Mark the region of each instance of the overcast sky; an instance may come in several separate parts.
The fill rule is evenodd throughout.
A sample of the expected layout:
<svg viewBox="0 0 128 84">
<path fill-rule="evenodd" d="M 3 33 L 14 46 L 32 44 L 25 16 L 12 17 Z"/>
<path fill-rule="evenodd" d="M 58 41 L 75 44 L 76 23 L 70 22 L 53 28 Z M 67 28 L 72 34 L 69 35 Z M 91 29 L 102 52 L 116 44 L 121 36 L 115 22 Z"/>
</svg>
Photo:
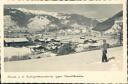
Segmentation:
<svg viewBox="0 0 128 84">
<path fill-rule="evenodd" d="M 40 10 L 52 12 L 68 13 L 75 13 L 83 15 L 91 18 L 104 19 L 108 18 L 112 16 L 122 10 L 122 5 L 120 4 L 101 4 L 103 5 L 99 4 L 42 4 L 32 5 L 29 4 L 25 5 L 6 5 L 5 8 L 24 8 L 32 10 Z"/>
</svg>

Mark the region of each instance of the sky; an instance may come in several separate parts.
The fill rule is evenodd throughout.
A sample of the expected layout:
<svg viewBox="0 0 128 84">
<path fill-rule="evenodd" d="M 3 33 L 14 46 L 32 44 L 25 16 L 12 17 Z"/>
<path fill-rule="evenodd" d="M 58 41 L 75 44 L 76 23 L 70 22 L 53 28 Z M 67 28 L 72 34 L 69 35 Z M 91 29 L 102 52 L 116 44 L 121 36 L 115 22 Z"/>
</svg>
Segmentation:
<svg viewBox="0 0 128 84">
<path fill-rule="evenodd" d="M 5 8 L 24 8 L 32 10 L 40 10 L 49 12 L 53 12 L 68 13 L 74 13 L 83 15 L 87 17 L 94 18 L 101 20 L 104 20 L 110 17 L 111 17 L 117 13 L 122 10 L 122 5 L 120 4 L 23 4 L 25 5 L 21 4 L 19 5 L 5 5 Z"/>
</svg>

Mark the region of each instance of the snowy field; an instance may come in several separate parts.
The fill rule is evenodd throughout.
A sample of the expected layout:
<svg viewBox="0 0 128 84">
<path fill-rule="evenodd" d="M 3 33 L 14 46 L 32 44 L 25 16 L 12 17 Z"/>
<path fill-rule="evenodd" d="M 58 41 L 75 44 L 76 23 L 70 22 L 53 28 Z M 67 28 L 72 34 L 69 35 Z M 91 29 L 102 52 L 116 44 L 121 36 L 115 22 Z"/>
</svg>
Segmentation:
<svg viewBox="0 0 128 84">
<path fill-rule="evenodd" d="M 10 72 L 36 72 L 43 71 L 41 72 L 48 71 L 117 71 L 122 70 L 123 56 L 123 48 L 121 47 L 118 47 L 114 48 L 108 49 L 108 58 L 114 58 L 116 59 L 112 59 L 107 63 L 101 63 L 101 51 L 99 50 L 85 52 L 77 53 L 61 56 L 44 57 L 39 59 L 24 60 L 20 61 L 5 62 L 5 71 Z"/>
<path fill-rule="evenodd" d="M 9 58 L 13 56 L 22 56 L 31 54 L 31 52 L 29 48 L 23 47 L 18 48 L 12 47 L 4 47 L 4 57 L 8 57 Z"/>
</svg>

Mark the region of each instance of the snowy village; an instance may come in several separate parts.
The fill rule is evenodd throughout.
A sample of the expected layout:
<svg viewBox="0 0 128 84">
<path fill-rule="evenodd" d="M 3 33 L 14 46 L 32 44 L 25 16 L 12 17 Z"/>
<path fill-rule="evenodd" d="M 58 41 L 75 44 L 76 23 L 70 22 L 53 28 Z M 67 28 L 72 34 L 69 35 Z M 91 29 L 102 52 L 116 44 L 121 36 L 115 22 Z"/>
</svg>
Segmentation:
<svg viewBox="0 0 128 84">
<path fill-rule="evenodd" d="M 41 10 L 42 11 L 36 10 L 32 10 L 24 8 L 11 8 L 8 7 L 4 8 L 4 55 L 5 67 L 5 71 L 58 71 L 58 67 L 60 71 L 70 71 L 75 70 L 73 71 L 80 70 L 82 71 L 87 70 L 120 70 L 122 65 L 122 60 L 123 47 L 122 49 L 123 43 L 123 12 L 122 10 L 118 11 L 106 19 L 101 21 L 99 21 L 95 18 L 86 17 L 82 15 L 78 14 L 63 13 L 53 12 L 48 12 Z M 109 46 L 108 49 L 108 58 L 113 60 L 109 62 L 104 66 L 101 62 L 101 48 L 100 50 L 102 40 L 106 39 L 104 40 L 106 40 Z M 41 64 L 41 67 L 37 66 Z"/>
</svg>

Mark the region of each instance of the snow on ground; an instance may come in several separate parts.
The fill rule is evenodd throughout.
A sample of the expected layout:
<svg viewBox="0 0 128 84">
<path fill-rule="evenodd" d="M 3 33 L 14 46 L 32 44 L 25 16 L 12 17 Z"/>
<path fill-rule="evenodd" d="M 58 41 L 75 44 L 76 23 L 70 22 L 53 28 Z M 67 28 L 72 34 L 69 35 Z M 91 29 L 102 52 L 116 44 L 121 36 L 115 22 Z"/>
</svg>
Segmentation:
<svg viewBox="0 0 128 84">
<path fill-rule="evenodd" d="M 30 72 L 53 71 L 109 71 L 118 70 L 122 70 L 123 54 L 123 48 L 121 47 L 115 47 L 117 48 L 112 48 L 108 50 L 108 58 L 115 57 L 115 59 L 113 59 L 107 63 L 102 63 L 101 60 L 101 50 L 97 50 L 93 51 L 84 52 L 72 54 L 61 56 L 44 57 L 40 59 L 25 60 L 21 61 L 5 62 L 5 71 L 12 72 Z"/>
<path fill-rule="evenodd" d="M 30 49 L 25 47 L 19 48 L 9 47 L 5 47 L 4 50 L 4 57 L 20 56 L 27 55 L 31 54 L 31 53 Z"/>
</svg>

